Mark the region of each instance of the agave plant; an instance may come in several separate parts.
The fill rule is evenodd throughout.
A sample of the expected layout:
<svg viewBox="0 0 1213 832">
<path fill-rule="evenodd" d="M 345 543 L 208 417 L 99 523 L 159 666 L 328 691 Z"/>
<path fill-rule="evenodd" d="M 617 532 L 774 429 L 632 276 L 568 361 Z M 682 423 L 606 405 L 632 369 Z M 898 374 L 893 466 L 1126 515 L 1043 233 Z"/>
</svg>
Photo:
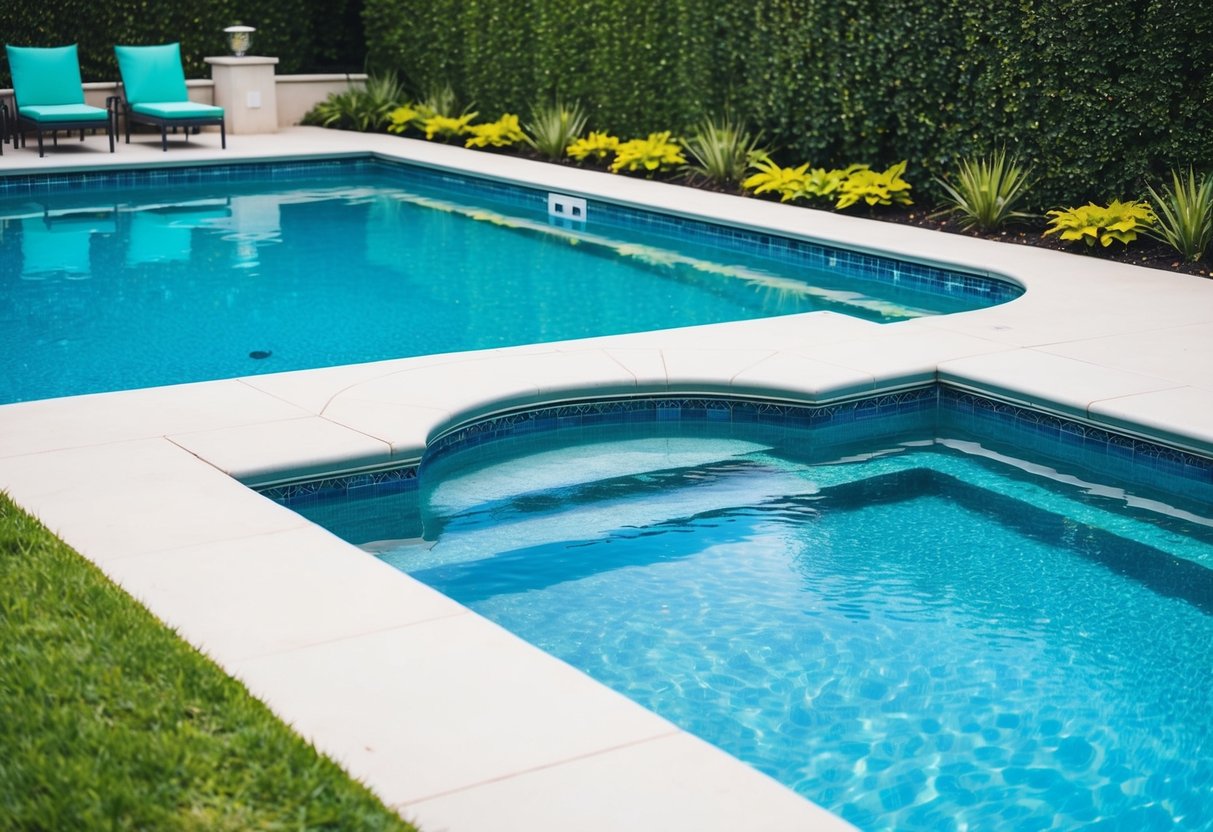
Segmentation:
<svg viewBox="0 0 1213 832">
<path fill-rule="evenodd" d="M 341 93 L 333 93 L 313 108 L 303 119 L 303 123 L 326 127 L 364 132 L 373 132 L 385 129 L 389 122 L 391 113 L 403 103 L 406 95 L 403 86 L 394 74 L 370 75 L 363 89 L 353 88 Z"/>
<path fill-rule="evenodd" d="M 1199 261 L 1213 241 L 1213 175 L 1203 174 L 1198 177 L 1190 166 L 1183 180 L 1178 171 L 1172 171 L 1172 185 L 1159 192 L 1152 187 L 1148 188 L 1157 223 L 1144 233 L 1171 246 L 1187 261 Z"/>
<path fill-rule="evenodd" d="M 959 214 L 961 226 L 965 231 L 975 227 L 985 231 L 995 230 L 1011 220 L 1028 218 L 1033 215 L 1015 210 L 1015 205 L 1021 200 L 1029 186 L 1030 170 L 1020 165 L 1017 156 L 1008 159 L 1004 148 L 985 156 L 973 159 L 962 159 L 955 183 L 936 177 L 935 181 L 944 189 L 946 206 L 934 215 Z"/>
<path fill-rule="evenodd" d="M 523 126 L 528 136 L 527 141 L 542 157 L 551 161 L 557 161 L 563 158 L 570 145 L 580 137 L 586 126 L 587 116 L 579 101 L 566 104 L 555 98 L 555 101 L 538 103 L 532 108 L 530 120 Z"/>
<path fill-rule="evenodd" d="M 472 109 L 470 105 L 461 107 L 457 95 L 448 81 L 440 84 L 432 85 L 423 90 L 421 99 L 415 106 L 423 118 L 438 116 L 449 118 L 457 118 L 468 113 Z"/>
<path fill-rule="evenodd" d="M 768 151 L 760 146 L 761 136 L 752 134 L 741 125 L 725 117 L 718 120 L 709 117 L 704 120 L 684 143 L 694 162 L 685 166 L 688 171 L 720 186 L 735 186 L 739 184 L 750 166 L 758 159 L 766 156 Z"/>
</svg>

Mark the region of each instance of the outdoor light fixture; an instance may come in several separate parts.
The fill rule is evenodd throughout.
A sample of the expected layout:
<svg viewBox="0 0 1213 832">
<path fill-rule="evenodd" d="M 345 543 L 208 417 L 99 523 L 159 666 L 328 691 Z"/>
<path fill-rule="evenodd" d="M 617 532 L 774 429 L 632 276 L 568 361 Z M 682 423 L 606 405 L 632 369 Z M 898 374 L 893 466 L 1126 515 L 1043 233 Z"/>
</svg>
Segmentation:
<svg viewBox="0 0 1213 832">
<path fill-rule="evenodd" d="M 254 27 L 242 25 L 235 25 L 224 28 L 229 48 L 235 57 L 243 57 L 251 47 L 252 33 L 256 31 Z"/>
</svg>

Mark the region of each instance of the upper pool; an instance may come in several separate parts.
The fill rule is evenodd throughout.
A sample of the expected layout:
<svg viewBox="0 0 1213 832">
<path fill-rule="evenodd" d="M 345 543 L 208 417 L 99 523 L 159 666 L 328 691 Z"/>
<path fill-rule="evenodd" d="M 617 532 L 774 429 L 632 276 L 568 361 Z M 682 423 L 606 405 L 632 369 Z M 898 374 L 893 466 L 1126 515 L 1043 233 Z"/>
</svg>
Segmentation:
<svg viewBox="0 0 1213 832">
<path fill-rule="evenodd" d="M 0 178 L 0 344 L 8 370 L 0 379 L 0 403 L 370 361 L 828 310 L 882 322 L 975 309 L 1013 299 L 1023 291 L 1010 283 L 591 201 L 573 221 L 550 215 L 548 192 L 361 158 L 360 160 Z"/>
</svg>

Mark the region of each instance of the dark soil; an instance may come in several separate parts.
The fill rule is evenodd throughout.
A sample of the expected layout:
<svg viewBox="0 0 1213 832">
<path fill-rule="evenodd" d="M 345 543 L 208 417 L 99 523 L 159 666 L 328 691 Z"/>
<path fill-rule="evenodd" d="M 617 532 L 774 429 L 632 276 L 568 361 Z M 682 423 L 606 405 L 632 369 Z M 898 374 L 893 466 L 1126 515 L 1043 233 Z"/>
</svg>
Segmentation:
<svg viewBox="0 0 1213 832">
<path fill-rule="evenodd" d="M 1142 235 L 1130 245 L 1115 243 L 1106 248 L 1062 241 L 1053 236 L 1043 237 L 1046 226 L 1043 220 L 1016 225 L 1010 225 L 1004 230 L 994 232 L 962 231 L 956 219 L 945 217 L 932 217 L 930 211 L 903 208 L 899 209 L 885 209 L 870 216 L 875 219 L 912 225 L 945 232 L 1015 244 L 1029 245 L 1117 262 L 1204 277 L 1213 277 L 1213 253 L 1207 252 L 1201 261 L 1195 263 L 1183 261 L 1173 248 Z"/>
<path fill-rule="evenodd" d="M 1043 218 L 1009 225 L 1003 230 L 992 232 L 962 231 L 958 219 L 933 215 L 934 211 L 914 206 L 909 208 L 893 207 L 880 207 L 864 214 L 852 211 L 847 213 L 880 221 L 899 223 L 951 233 L 1013 244 L 1030 245 L 1105 260 L 1203 277 L 1213 277 L 1213 252 L 1207 252 L 1202 260 L 1196 263 L 1186 262 L 1170 247 L 1143 235 L 1129 245 L 1115 242 L 1106 247 L 1061 241 L 1055 236 L 1042 236 L 1047 227 Z M 677 171 L 654 173 L 650 178 L 690 187 L 754 198 L 739 188 L 718 185 L 695 175 Z M 579 163 L 563 158 L 557 164 L 607 171 L 607 164 Z M 503 151 L 541 161 L 552 162 L 529 149 L 513 148 Z"/>
</svg>

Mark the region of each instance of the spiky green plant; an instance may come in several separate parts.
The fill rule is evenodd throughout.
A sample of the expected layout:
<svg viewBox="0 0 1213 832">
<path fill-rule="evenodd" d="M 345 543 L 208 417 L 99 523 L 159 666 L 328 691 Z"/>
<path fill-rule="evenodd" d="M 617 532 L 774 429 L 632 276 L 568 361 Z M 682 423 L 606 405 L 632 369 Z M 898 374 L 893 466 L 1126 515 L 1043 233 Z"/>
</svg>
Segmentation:
<svg viewBox="0 0 1213 832">
<path fill-rule="evenodd" d="M 527 141 L 540 156 L 551 161 L 558 161 L 564 157 L 569 146 L 579 138 L 584 130 L 587 122 L 587 116 L 581 104 L 575 101 L 567 104 L 558 99 L 548 102 L 539 102 L 532 107 L 530 120 L 524 124 L 524 130 L 528 137 Z"/>
<path fill-rule="evenodd" d="M 683 144 L 695 161 L 685 166 L 689 172 L 720 186 L 735 186 L 740 183 L 750 165 L 758 159 L 766 156 L 768 151 L 760 146 L 761 135 L 752 134 L 741 124 L 733 121 L 726 116 L 718 120 L 710 117 L 704 120 Z"/>
<path fill-rule="evenodd" d="M 1161 193 L 1152 187 L 1148 188 L 1157 224 L 1146 230 L 1146 234 L 1173 247 L 1187 261 L 1195 262 L 1201 259 L 1213 240 L 1213 175 L 1206 174 L 1197 175 L 1191 166 L 1182 180 L 1178 171 L 1172 170 L 1172 185 L 1163 187 Z"/>
<path fill-rule="evenodd" d="M 363 132 L 374 132 L 384 130 L 388 125 L 391 113 L 404 103 L 406 95 L 403 85 L 394 74 L 370 75 L 363 89 L 352 87 L 343 93 L 334 93 L 318 104 L 304 117 L 303 123 L 319 126 Z"/>
<path fill-rule="evenodd" d="M 986 156 L 961 159 L 955 183 L 943 178 L 935 177 L 935 181 L 945 190 L 945 207 L 934 215 L 958 214 L 961 226 L 965 231 L 975 227 L 985 231 L 996 230 L 1012 220 L 1029 218 L 1033 215 L 1015 209 L 1030 185 L 1030 168 L 1025 168 L 1014 155 L 1008 159 L 1005 149 L 999 149 Z"/>
<path fill-rule="evenodd" d="M 416 106 L 423 118 L 438 116 L 449 118 L 457 118 L 468 113 L 472 109 L 471 105 L 461 106 L 457 95 L 448 81 L 443 83 L 432 85 L 423 90 L 421 99 Z"/>
</svg>

